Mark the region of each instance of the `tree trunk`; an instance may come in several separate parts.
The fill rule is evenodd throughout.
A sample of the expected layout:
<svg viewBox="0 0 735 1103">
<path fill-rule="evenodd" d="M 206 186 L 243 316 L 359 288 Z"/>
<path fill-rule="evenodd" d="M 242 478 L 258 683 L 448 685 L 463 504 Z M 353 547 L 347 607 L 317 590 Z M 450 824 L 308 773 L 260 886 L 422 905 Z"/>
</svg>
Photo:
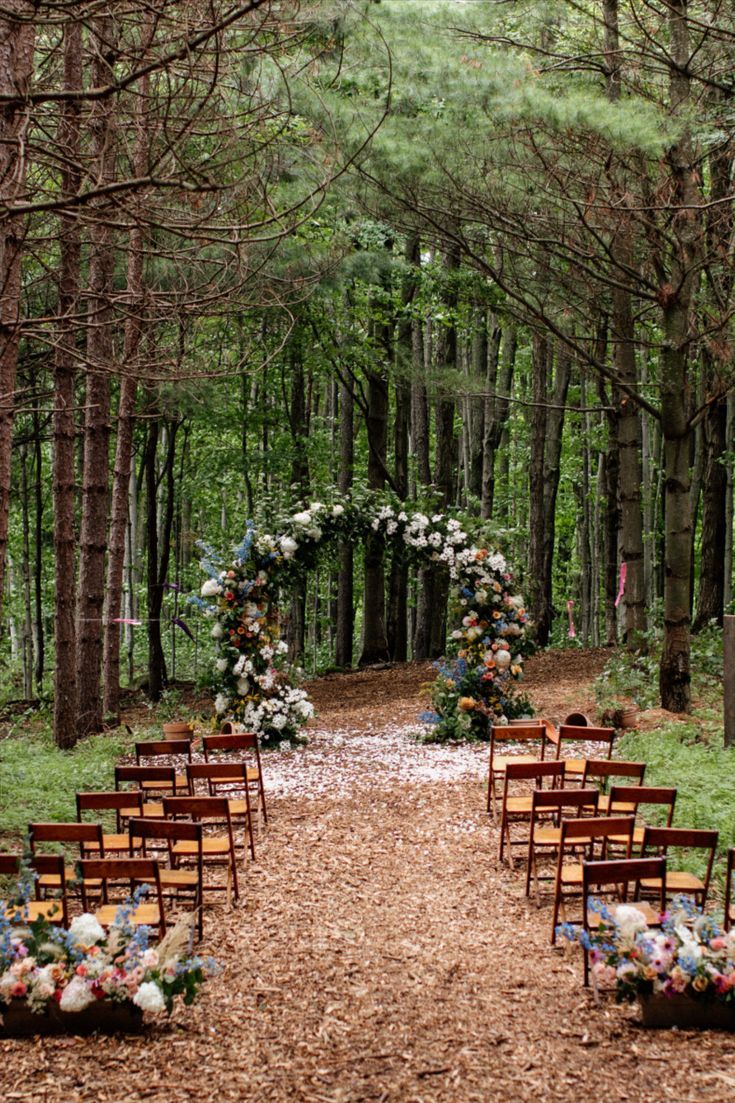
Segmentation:
<svg viewBox="0 0 735 1103">
<path fill-rule="evenodd" d="M 112 227 L 105 219 L 105 211 L 95 207 L 97 217 L 90 228 L 91 245 L 89 275 L 86 390 L 79 591 L 77 631 L 78 639 L 77 679 L 79 690 L 77 733 L 82 735 L 101 730 L 103 725 L 100 679 L 102 657 L 107 535 L 110 416 L 110 368 L 113 358 L 113 314 L 112 299 L 115 255 Z M 115 178 L 115 134 L 114 99 L 96 103 L 91 121 L 98 186 L 105 186 Z M 114 56 L 110 43 L 114 40 L 113 20 L 106 15 L 93 22 L 95 49 L 93 53 L 92 81 L 97 88 L 114 80 Z"/>
<path fill-rule="evenodd" d="M 178 423 L 171 421 L 168 425 L 166 454 L 162 471 L 158 474 L 156 457 L 160 428 L 160 421 L 155 417 L 150 420 L 146 452 L 147 552 L 148 636 L 149 653 L 148 660 L 148 696 L 153 701 L 159 701 L 168 680 L 162 641 L 161 617 L 170 556 L 171 537 L 175 505 L 175 481 L 174 477 Z M 165 483 L 165 494 L 159 516 L 158 486 Z"/>
<path fill-rule="evenodd" d="M 513 379 L 517 341 L 517 330 L 513 323 L 507 322 L 502 335 L 502 355 L 500 377 L 497 372 L 498 360 L 498 347 L 501 337 L 500 327 L 494 324 L 490 347 L 493 352 L 488 358 L 486 381 L 487 394 L 485 400 L 483 431 L 481 488 L 481 518 L 488 519 L 492 518 L 495 499 L 495 461 L 509 413 L 510 405 L 509 398 Z"/>
<path fill-rule="evenodd" d="M 365 560 L 362 651 L 358 665 L 363 666 L 389 659 L 386 623 L 384 563 L 384 550 L 381 540 L 369 534 L 365 544 Z M 368 486 L 372 489 L 384 489 L 387 448 L 388 387 L 384 375 L 380 372 L 372 370 L 367 372 L 368 388 L 368 407 L 366 419 L 369 451 L 368 460 Z"/>
<path fill-rule="evenodd" d="M 349 541 L 341 541 L 339 545 L 339 566 L 337 584 L 337 612 L 335 660 L 338 667 L 351 668 L 353 660 L 354 609 L 354 578 L 353 547 Z M 346 375 L 340 390 L 340 460 L 338 487 L 341 494 L 348 495 L 352 485 L 354 457 L 354 404 L 353 383 L 350 376 Z"/>
<path fill-rule="evenodd" d="M 75 322 L 79 293 L 81 249 L 77 215 L 61 214 L 59 236 L 60 258 L 57 337 L 54 358 L 53 456 L 54 550 L 55 601 L 54 606 L 54 741 L 62 749 L 72 748 L 77 738 L 78 688 L 77 684 L 76 619 L 75 455 L 74 383 L 75 371 Z M 58 145 L 68 153 L 61 167 L 61 196 L 73 196 L 79 189 L 80 104 L 73 97 L 65 101 L 58 131 Z M 82 90 L 82 30 L 80 22 L 69 21 L 64 28 L 64 86 L 67 91 Z"/>
<path fill-rule="evenodd" d="M 695 632 L 700 630 L 713 620 L 722 627 L 724 609 L 725 555 L 727 473 L 724 461 L 726 446 L 727 399 L 723 397 L 711 406 L 703 425 L 706 452 L 703 496 L 700 573 L 696 615 L 693 626 Z"/>
<path fill-rule="evenodd" d="M 33 68 L 34 27 L 32 19 L 36 6 L 28 0 L 7 0 L 0 18 L 0 94 L 8 99 L 0 105 L 0 203 L 5 211 L 23 199 L 29 154 L 26 146 L 30 107 L 23 101 L 29 91 Z M 19 334 L 21 284 L 21 262 L 25 221 L 17 217 L 7 217 L 0 230 L 0 603 L 4 590 L 4 573 L 7 548 L 10 499 L 13 420 Z"/>
<path fill-rule="evenodd" d="M 548 385 L 551 363 L 551 351 L 547 337 L 534 333 L 532 351 L 533 399 L 530 420 L 529 504 L 528 603 L 531 620 L 536 640 L 540 646 L 547 646 L 551 622 L 551 610 L 547 605 L 547 589 L 544 572 L 545 548 L 545 496 L 544 477 L 547 424 Z"/>
</svg>

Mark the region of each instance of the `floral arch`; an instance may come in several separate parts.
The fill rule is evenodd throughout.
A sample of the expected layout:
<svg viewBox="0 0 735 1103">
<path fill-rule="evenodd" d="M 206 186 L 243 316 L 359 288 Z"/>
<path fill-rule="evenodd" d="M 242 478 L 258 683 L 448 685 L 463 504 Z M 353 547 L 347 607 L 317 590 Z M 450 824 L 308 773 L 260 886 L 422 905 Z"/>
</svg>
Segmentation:
<svg viewBox="0 0 735 1103">
<path fill-rule="evenodd" d="M 261 734 L 264 743 L 295 737 L 314 711 L 306 690 L 298 685 L 286 661 L 287 644 L 281 639 L 277 595 L 317 561 L 320 551 L 332 542 L 357 542 L 372 534 L 387 544 L 403 545 L 418 562 L 443 564 L 448 570 L 457 611 L 457 626 L 451 634 L 454 659 L 438 666 L 439 674 L 433 691 L 434 713 L 424 713 L 421 719 L 435 724 L 437 737 L 485 736 L 488 715 L 503 721 L 519 711 L 513 689 L 522 676 L 522 655 L 527 617 L 503 555 L 491 548 L 476 545 L 460 518 L 447 513 L 428 514 L 370 495 L 360 502 L 342 499 L 327 505 L 318 501 L 290 516 L 278 536 L 259 530 L 248 520 L 245 537 L 227 565 L 207 547 L 200 566 L 210 576 L 201 588 L 201 607 L 215 621 L 210 633 L 216 645 L 215 676 L 215 709 L 218 719 L 230 718 Z"/>
</svg>

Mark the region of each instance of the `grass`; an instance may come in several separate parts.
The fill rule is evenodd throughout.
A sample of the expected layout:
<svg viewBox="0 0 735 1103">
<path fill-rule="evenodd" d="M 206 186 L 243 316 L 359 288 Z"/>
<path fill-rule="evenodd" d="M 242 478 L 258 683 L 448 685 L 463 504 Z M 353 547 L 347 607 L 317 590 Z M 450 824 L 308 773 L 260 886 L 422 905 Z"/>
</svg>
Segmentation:
<svg viewBox="0 0 735 1103">
<path fill-rule="evenodd" d="M 715 866 L 716 885 L 724 881 L 724 854 L 727 848 L 735 843 L 735 749 L 722 746 L 722 728 L 714 725 L 711 738 L 703 725 L 693 722 L 672 722 L 653 732 L 631 731 L 618 742 L 616 757 L 647 763 L 645 785 L 676 786 L 678 791 L 673 824 L 677 826 L 718 830 L 720 859 Z M 693 852 L 686 854 L 675 854 L 671 864 L 700 875 L 705 867 L 698 854 Z"/>
</svg>

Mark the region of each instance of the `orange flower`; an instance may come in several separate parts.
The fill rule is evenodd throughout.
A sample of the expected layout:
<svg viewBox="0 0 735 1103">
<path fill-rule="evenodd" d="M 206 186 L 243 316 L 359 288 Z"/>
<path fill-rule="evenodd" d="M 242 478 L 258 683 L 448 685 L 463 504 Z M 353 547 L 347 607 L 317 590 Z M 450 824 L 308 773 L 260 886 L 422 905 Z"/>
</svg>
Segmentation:
<svg viewBox="0 0 735 1103">
<path fill-rule="evenodd" d="M 462 711 L 468 712 L 474 710 L 477 705 L 477 701 L 471 697 L 460 697 L 458 701 L 458 708 Z"/>
</svg>

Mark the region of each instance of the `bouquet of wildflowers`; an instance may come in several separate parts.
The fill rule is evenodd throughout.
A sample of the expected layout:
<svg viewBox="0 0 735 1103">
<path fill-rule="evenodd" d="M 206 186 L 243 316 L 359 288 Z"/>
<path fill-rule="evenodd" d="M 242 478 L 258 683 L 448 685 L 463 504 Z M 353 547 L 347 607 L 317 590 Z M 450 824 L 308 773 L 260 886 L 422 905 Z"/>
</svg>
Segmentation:
<svg viewBox="0 0 735 1103">
<path fill-rule="evenodd" d="M 599 914 L 599 927 L 589 932 L 568 923 L 558 927 L 558 933 L 584 946 L 590 954 L 592 980 L 595 986 L 614 986 L 617 1001 L 632 1001 L 642 994 L 661 994 L 668 996 L 684 993 L 695 998 L 735 1002 L 735 929 L 724 932 L 686 896 L 677 896 L 663 917 L 661 928 L 651 929 L 635 904 L 617 906 L 613 914 L 600 900 L 590 900 L 590 908 Z"/>
<path fill-rule="evenodd" d="M 18 895 L 11 901 L 0 900 L 0 1010 L 12 1000 L 24 1000 L 33 1012 L 43 1014 L 50 1002 L 56 1002 L 63 1012 L 79 1012 L 100 1000 L 130 1003 L 144 1011 L 171 1013 L 176 996 L 182 995 L 185 1004 L 192 1003 L 206 977 L 214 971 L 214 964 L 189 955 L 191 926 L 185 918 L 178 922 L 156 948 L 149 945 L 149 928 L 130 924 L 130 917 L 148 886 L 143 886 L 118 910 L 112 925 L 106 931 L 90 913 L 75 917 L 67 931 L 51 925 L 43 918 L 28 922 L 29 877 L 20 884 Z"/>
</svg>

